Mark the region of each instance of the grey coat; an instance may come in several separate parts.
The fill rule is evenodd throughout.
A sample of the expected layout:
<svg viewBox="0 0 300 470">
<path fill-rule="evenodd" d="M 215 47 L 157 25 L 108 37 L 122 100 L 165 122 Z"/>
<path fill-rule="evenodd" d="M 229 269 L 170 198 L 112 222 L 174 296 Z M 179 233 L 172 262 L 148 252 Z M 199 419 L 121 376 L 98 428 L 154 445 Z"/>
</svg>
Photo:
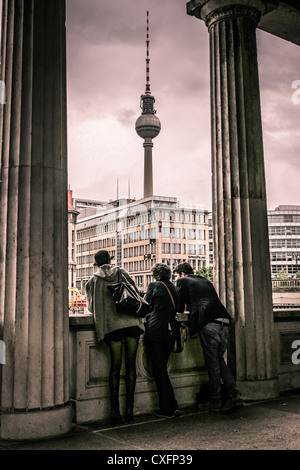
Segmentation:
<svg viewBox="0 0 300 470">
<path fill-rule="evenodd" d="M 118 282 L 118 267 L 105 264 L 98 269 L 86 284 L 86 293 L 88 310 L 93 313 L 97 338 L 99 342 L 103 340 L 106 334 L 116 330 L 128 327 L 137 326 L 144 332 L 144 326 L 142 320 L 131 316 L 117 313 L 113 299 L 107 287 L 108 284 Z M 126 271 L 121 268 L 122 276 L 126 282 L 130 283 L 136 287 L 134 282 Z"/>
</svg>

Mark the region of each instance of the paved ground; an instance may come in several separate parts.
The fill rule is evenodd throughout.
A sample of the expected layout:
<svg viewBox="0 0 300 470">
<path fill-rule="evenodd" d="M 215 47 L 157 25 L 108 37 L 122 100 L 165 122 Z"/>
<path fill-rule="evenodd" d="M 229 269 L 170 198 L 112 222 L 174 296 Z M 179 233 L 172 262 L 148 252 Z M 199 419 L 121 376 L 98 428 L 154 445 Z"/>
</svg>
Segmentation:
<svg viewBox="0 0 300 470">
<path fill-rule="evenodd" d="M 201 412 L 197 409 L 184 409 L 181 415 L 172 420 L 160 419 L 152 415 L 137 416 L 133 424 L 112 427 L 108 424 L 96 423 L 84 426 L 75 426 L 70 434 L 62 437 L 44 440 L 24 442 L 0 441 L 0 450 L 101 450 L 106 463 L 111 463 L 110 459 L 124 458 L 123 455 L 131 456 L 140 455 L 138 451 L 155 451 L 155 455 L 168 453 L 171 455 L 182 452 L 186 457 L 190 451 L 203 450 L 300 450 L 300 391 L 282 394 L 279 398 L 273 400 L 246 404 L 243 408 L 229 414 Z M 132 463 L 118 461 L 113 463 Z M 164 461 L 160 464 L 172 463 Z M 126 451 L 125 455 L 120 451 Z"/>
</svg>

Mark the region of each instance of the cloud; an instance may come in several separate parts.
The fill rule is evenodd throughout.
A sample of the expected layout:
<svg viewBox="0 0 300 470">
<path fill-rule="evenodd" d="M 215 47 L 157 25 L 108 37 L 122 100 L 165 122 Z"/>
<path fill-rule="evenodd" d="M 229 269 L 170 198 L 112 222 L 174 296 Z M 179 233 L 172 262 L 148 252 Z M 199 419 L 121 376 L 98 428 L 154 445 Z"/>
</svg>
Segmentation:
<svg viewBox="0 0 300 470">
<path fill-rule="evenodd" d="M 145 90 L 145 69 L 146 11 L 150 10 L 150 76 L 151 90 L 156 100 L 155 107 L 162 126 L 161 133 L 154 141 L 153 154 L 154 192 L 159 195 L 177 196 L 180 201 L 203 204 L 211 209 L 210 114 L 209 40 L 207 28 L 203 22 L 186 14 L 186 4 L 180 0 L 134 0 L 127 2 L 122 0 L 67 0 L 68 123 L 69 159 L 69 182 L 76 196 L 104 199 L 112 198 L 115 193 L 116 181 L 126 189 L 130 178 L 131 196 L 142 197 L 143 189 L 143 148 L 142 141 L 135 131 L 135 122 L 140 114 L 140 96 Z M 258 54 L 268 200 L 273 206 L 283 204 L 297 204 L 299 199 L 296 181 L 300 179 L 299 156 L 299 122 L 300 106 L 292 103 L 292 82 L 300 78 L 299 69 L 299 47 L 258 30 Z"/>
</svg>

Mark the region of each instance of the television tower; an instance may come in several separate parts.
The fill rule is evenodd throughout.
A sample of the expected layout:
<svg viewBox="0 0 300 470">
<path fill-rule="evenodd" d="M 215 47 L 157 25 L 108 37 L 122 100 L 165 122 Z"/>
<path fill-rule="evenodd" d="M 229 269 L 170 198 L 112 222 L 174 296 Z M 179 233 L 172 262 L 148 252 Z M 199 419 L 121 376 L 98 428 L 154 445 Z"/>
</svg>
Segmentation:
<svg viewBox="0 0 300 470">
<path fill-rule="evenodd" d="M 143 148 L 144 146 L 144 197 L 153 196 L 153 182 L 152 159 L 152 148 L 153 146 L 152 139 L 158 135 L 161 129 L 160 121 L 155 114 L 157 113 L 154 107 L 155 98 L 151 95 L 150 86 L 150 75 L 149 38 L 149 11 L 147 11 L 147 20 L 146 43 L 146 87 L 145 94 L 141 95 L 140 106 L 142 110 L 142 114 L 137 120 L 135 126 L 136 131 L 139 136 L 144 139 Z"/>
</svg>

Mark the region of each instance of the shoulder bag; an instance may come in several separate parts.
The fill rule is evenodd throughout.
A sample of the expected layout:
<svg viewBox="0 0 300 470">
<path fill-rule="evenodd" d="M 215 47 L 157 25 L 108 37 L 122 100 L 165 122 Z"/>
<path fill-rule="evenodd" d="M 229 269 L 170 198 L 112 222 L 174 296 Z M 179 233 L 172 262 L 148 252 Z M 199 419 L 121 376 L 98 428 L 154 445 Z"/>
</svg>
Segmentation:
<svg viewBox="0 0 300 470">
<path fill-rule="evenodd" d="M 172 336 L 174 336 L 174 340 L 173 345 L 172 352 L 177 353 L 178 353 L 182 352 L 184 348 L 184 344 L 187 338 L 187 330 L 186 326 L 182 323 L 178 327 L 177 331 L 172 330 Z M 174 300 L 170 290 L 167 286 L 163 281 L 158 281 L 160 282 L 164 285 L 168 292 L 172 301 L 173 307 L 176 312 L 176 308 Z"/>
<path fill-rule="evenodd" d="M 118 282 L 114 284 L 109 284 L 107 287 L 112 296 L 115 303 L 116 309 L 118 313 L 123 314 L 127 314 L 132 316 L 144 318 L 149 312 L 149 304 L 139 293 L 132 284 L 125 282 L 122 278 L 120 268 L 118 268 Z"/>
</svg>

